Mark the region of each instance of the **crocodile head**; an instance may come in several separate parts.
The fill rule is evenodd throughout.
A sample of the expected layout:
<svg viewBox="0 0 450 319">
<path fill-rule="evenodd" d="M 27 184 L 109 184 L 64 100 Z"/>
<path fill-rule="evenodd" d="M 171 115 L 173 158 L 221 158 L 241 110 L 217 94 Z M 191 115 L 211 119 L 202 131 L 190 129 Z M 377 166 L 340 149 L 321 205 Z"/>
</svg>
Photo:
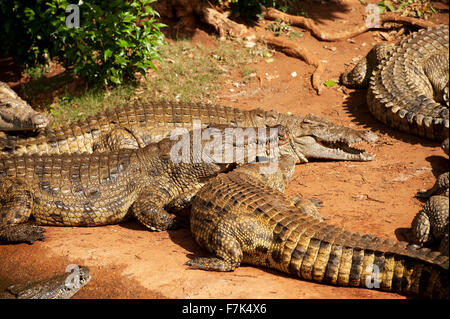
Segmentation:
<svg viewBox="0 0 450 319">
<path fill-rule="evenodd" d="M 0 130 L 7 131 L 16 131 L 27 130 L 42 129 L 51 126 L 53 123 L 53 117 L 49 116 L 48 117 L 36 111 L 16 94 L 6 83 L 0 82 Z"/>
<path fill-rule="evenodd" d="M 328 120 L 311 114 L 306 115 L 308 116 L 288 124 L 289 120 L 283 121 L 288 128 L 291 136 L 290 143 L 280 147 L 280 154 L 287 153 L 296 157 L 299 163 L 306 162 L 310 159 L 323 159 L 338 160 L 361 161 L 370 161 L 376 156 L 351 146 L 362 141 L 375 142 L 378 138 L 373 132 L 367 131 L 360 131 L 334 124 Z"/>
</svg>

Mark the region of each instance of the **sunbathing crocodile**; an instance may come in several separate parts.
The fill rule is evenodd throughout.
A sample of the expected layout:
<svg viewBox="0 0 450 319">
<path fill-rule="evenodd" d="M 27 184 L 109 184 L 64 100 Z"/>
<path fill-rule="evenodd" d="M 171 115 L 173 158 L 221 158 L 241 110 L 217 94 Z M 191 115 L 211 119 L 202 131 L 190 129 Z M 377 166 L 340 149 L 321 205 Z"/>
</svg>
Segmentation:
<svg viewBox="0 0 450 319">
<path fill-rule="evenodd" d="M 293 138 L 293 143 L 298 162 L 306 162 L 312 158 L 344 160 L 371 160 L 373 156 L 353 148 L 349 145 L 363 141 L 375 142 L 377 137 L 374 133 L 367 131 L 360 131 L 336 125 L 325 119 L 314 115 L 300 116 L 281 114 L 274 111 L 265 111 L 261 109 L 246 111 L 235 108 L 199 103 L 169 102 L 147 102 L 140 104 L 134 104 L 109 110 L 71 124 L 60 126 L 47 130 L 41 134 L 33 137 L 28 137 L 20 135 L 11 135 L 6 139 L 0 139 L 0 158 L 7 155 L 42 154 L 54 154 L 116 150 L 120 148 L 134 149 L 143 147 L 151 143 L 156 142 L 169 135 L 173 129 L 180 127 L 192 128 L 193 120 L 200 120 L 202 124 L 226 124 L 230 123 L 242 127 L 259 127 L 274 126 L 279 124 L 288 128 Z"/>
<path fill-rule="evenodd" d="M 397 44 L 378 44 L 349 72 L 341 74 L 341 83 L 349 87 L 358 88 L 368 87 L 367 104 L 370 111 L 378 120 L 392 127 L 408 133 L 429 138 L 440 142 L 449 137 L 449 26 L 442 25 L 435 27 L 421 30 L 408 36 Z"/>
<path fill-rule="evenodd" d="M 440 175 L 431 189 L 425 192 L 419 192 L 416 196 L 423 198 L 429 198 L 428 200 L 419 212 L 414 218 L 411 225 L 411 231 L 409 234 L 409 241 L 420 246 L 426 245 L 430 247 L 437 243 L 441 253 L 448 256 L 449 252 L 448 238 L 449 236 L 449 171 Z M 449 155 L 449 139 L 446 139 L 443 144 L 442 147 L 447 155 Z"/>
<path fill-rule="evenodd" d="M 287 142 L 287 130 L 281 126 L 260 129 L 264 132 L 241 142 L 226 139 L 220 140 L 207 135 L 214 131 L 222 138 L 230 126 L 217 124 L 204 129 L 201 141 L 193 135 L 201 132 L 186 131 L 181 140 L 169 137 L 140 149 L 134 150 L 123 149 L 99 154 L 86 154 L 36 155 L 0 158 L 0 242 L 10 243 L 21 242 L 31 242 L 44 239 L 44 229 L 36 225 L 26 223 L 32 215 L 37 225 L 82 226 L 93 226 L 117 223 L 131 216 L 152 230 L 164 230 L 178 227 L 177 220 L 163 208 L 173 202 L 185 204 L 208 179 L 229 168 L 235 163 L 246 159 L 236 157 L 239 149 L 248 157 L 250 153 L 245 152 L 251 146 L 258 146 L 264 156 L 267 145 L 263 147 L 259 144 L 278 140 L 279 144 Z M 209 157 L 208 153 L 197 153 L 206 150 L 207 145 L 212 151 L 216 150 L 217 157 Z M 186 151 L 179 147 L 184 143 L 188 146 Z M 180 152 L 186 157 L 176 158 Z"/>
<path fill-rule="evenodd" d="M 23 100 L 5 83 L 0 81 L 0 131 L 17 131 L 41 129 L 52 126 L 53 118 L 40 113 L 31 108 L 31 106 Z"/>
<path fill-rule="evenodd" d="M 212 253 L 214 257 L 198 257 L 186 262 L 192 268 L 220 271 L 232 271 L 243 263 L 272 268 L 305 279 L 323 283 L 346 286 L 374 288 L 407 294 L 416 294 L 438 298 L 448 298 L 448 258 L 426 248 L 418 249 L 404 242 L 385 241 L 368 235 L 363 235 L 328 224 L 299 210 L 292 202 L 272 186 L 288 182 L 295 160 L 283 156 L 278 174 L 264 175 L 260 173 L 261 164 L 249 164 L 238 168 L 226 174 L 220 174 L 208 182 L 193 198 L 190 221 L 192 234 L 198 243 Z"/>
<path fill-rule="evenodd" d="M 88 267 L 75 265 L 63 274 L 60 274 L 50 278 L 33 282 L 27 282 L 23 284 L 18 284 L 7 287 L 5 291 L 0 293 L 0 299 L 69 299 L 88 283 L 91 279 L 90 271 Z"/>
</svg>

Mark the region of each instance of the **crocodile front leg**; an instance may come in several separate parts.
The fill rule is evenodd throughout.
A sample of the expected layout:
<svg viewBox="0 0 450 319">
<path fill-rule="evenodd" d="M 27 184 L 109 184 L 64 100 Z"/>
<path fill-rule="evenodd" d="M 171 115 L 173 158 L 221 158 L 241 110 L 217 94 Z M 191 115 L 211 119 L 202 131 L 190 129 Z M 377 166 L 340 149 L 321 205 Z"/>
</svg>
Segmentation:
<svg viewBox="0 0 450 319">
<path fill-rule="evenodd" d="M 243 249 L 240 242 L 236 239 L 239 237 L 235 233 L 244 232 L 246 227 L 248 232 L 249 230 L 256 231 L 261 229 L 251 229 L 253 225 L 257 228 L 261 228 L 259 224 L 250 216 L 242 216 L 238 217 L 239 221 L 235 220 L 234 216 L 230 215 L 223 218 L 222 222 L 212 231 L 210 241 L 204 244 L 199 242 L 201 246 L 205 247 L 216 256 L 212 257 L 196 257 L 184 263 L 194 269 L 198 269 L 214 271 L 232 271 L 238 267 L 239 267 L 243 259 Z M 207 224 L 207 219 L 203 221 Z"/>
<path fill-rule="evenodd" d="M 167 212 L 164 208 L 165 205 L 168 201 L 169 196 L 161 193 L 158 194 L 158 191 L 152 190 L 154 191 L 146 191 L 142 192 L 132 206 L 131 209 L 133 215 L 141 224 L 154 231 L 161 231 L 178 228 L 178 223 L 173 215 Z"/>
<path fill-rule="evenodd" d="M 45 229 L 36 225 L 26 223 L 30 216 L 33 203 L 31 192 L 29 190 L 27 185 L 20 179 L 16 179 L 6 178 L 0 182 L 0 242 L 9 243 L 22 243 L 20 242 L 32 243 L 35 241 L 45 239 L 44 233 Z"/>
</svg>

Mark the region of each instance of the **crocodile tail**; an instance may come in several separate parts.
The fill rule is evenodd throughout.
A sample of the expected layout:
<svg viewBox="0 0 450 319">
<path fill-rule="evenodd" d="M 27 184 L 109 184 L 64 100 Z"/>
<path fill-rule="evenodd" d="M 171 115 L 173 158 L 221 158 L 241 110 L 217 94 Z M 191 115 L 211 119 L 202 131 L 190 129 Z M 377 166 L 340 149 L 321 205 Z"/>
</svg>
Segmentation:
<svg viewBox="0 0 450 319">
<path fill-rule="evenodd" d="M 391 240 L 383 240 L 366 235 L 355 233 L 305 217 L 305 224 L 311 224 L 301 232 L 294 230 L 284 242 L 279 256 L 271 256 L 283 261 L 278 263 L 280 270 L 297 276 L 303 279 L 336 285 L 377 289 L 405 294 L 411 294 L 434 298 L 448 298 L 448 257 L 444 256 L 425 248 L 419 249 L 404 242 L 395 242 Z"/>
</svg>

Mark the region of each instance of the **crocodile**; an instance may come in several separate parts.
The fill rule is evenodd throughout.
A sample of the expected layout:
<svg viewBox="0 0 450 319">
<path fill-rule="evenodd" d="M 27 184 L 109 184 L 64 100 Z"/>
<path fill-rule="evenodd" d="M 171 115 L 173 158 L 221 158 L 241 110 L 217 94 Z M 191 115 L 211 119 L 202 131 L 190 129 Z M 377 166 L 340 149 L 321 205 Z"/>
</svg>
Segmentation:
<svg viewBox="0 0 450 319">
<path fill-rule="evenodd" d="M 49 129 L 36 136 L 29 136 L 21 134 L 8 136 L 5 140 L 0 138 L 0 157 L 11 155 L 76 153 L 83 152 L 99 152 L 120 149 L 137 149 L 158 141 L 169 135 L 173 129 L 184 127 L 191 129 L 195 120 L 199 120 L 203 124 L 232 124 L 241 127 L 261 127 L 274 126 L 279 124 L 288 128 L 292 136 L 293 146 L 299 163 L 306 162 L 312 158 L 343 160 L 358 160 L 362 161 L 371 160 L 374 156 L 349 146 L 360 141 L 375 142 L 378 136 L 369 131 L 360 131 L 334 124 L 326 119 L 310 114 L 304 117 L 256 109 L 247 111 L 229 107 L 211 104 L 186 102 L 152 102 L 144 101 L 108 110 L 89 117 L 87 119 Z"/>
<path fill-rule="evenodd" d="M 79 265 L 74 265 L 75 267 L 68 268 L 65 273 L 54 276 L 43 280 L 32 282 L 27 282 L 23 284 L 17 284 L 7 287 L 5 291 L 0 293 L 0 299 L 69 299 L 88 283 L 91 279 L 90 271 L 88 267 Z"/>
<path fill-rule="evenodd" d="M 409 237 L 409 241 L 420 246 L 429 245 L 433 246 L 437 241 L 439 244 L 439 251 L 443 254 L 449 256 L 449 250 L 448 242 L 449 232 L 449 171 L 440 175 L 431 189 L 425 192 L 419 192 L 416 197 L 428 198 L 428 200 L 414 218 L 412 222 L 410 232 L 406 235 Z M 446 139 L 443 144 L 442 147 L 447 155 L 449 155 L 449 139 Z"/>
<path fill-rule="evenodd" d="M 243 263 L 270 268 L 308 280 L 334 285 L 373 288 L 405 294 L 414 294 L 436 298 L 448 298 L 448 257 L 432 251 L 427 248 L 418 248 L 405 242 L 400 242 L 357 233 L 327 223 L 313 215 L 300 211 L 283 193 L 273 186 L 288 181 L 295 160 L 286 155 L 279 160 L 279 174 L 261 174 L 261 163 L 244 165 L 226 174 L 220 174 L 211 180 L 197 193 L 192 202 L 190 221 L 191 232 L 197 243 L 214 256 L 207 257 L 195 257 L 186 262 L 190 268 L 217 271 L 233 271 Z"/>
<path fill-rule="evenodd" d="M 244 142 L 226 138 L 227 130 L 235 126 L 216 124 L 197 131 L 186 130 L 140 149 L 127 149 L 95 154 L 86 154 L 34 155 L 0 158 L 0 242 L 9 243 L 32 242 L 45 239 L 43 225 L 74 226 L 94 226 L 118 223 L 132 216 L 151 230 L 159 231 L 176 228 L 180 225 L 176 218 L 167 212 L 163 207 L 174 202 L 188 204 L 191 197 L 208 179 L 230 168 L 235 164 L 247 160 L 252 160 L 250 147 L 257 147 L 256 155 L 266 154 L 268 145 L 287 143 L 288 131 L 282 126 L 263 128 L 253 137 L 249 136 Z M 35 224 L 27 223 L 31 216 L 35 219 Z M 244 151 L 242 158 L 238 158 L 238 151 Z"/>
<path fill-rule="evenodd" d="M 449 137 L 449 27 L 445 25 L 441 25 L 434 27 L 420 30 L 411 34 L 396 44 L 377 44 L 351 71 L 341 74 L 340 82 L 346 86 L 353 88 L 368 88 L 367 97 L 367 104 L 370 111 L 378 120 L 396 129 L 415 135 L 421 136 L 441 142 Z"/>
<path fill-rule="evenodd" d="M 32 109 L 30 105 L 19 97 L 6 83 L 0 81 L 0 131 L 12 131 L 35 130 L 43 129 L 52 125 L 54 120 L 53 117 L 42 114 Z"/>
</svg>

